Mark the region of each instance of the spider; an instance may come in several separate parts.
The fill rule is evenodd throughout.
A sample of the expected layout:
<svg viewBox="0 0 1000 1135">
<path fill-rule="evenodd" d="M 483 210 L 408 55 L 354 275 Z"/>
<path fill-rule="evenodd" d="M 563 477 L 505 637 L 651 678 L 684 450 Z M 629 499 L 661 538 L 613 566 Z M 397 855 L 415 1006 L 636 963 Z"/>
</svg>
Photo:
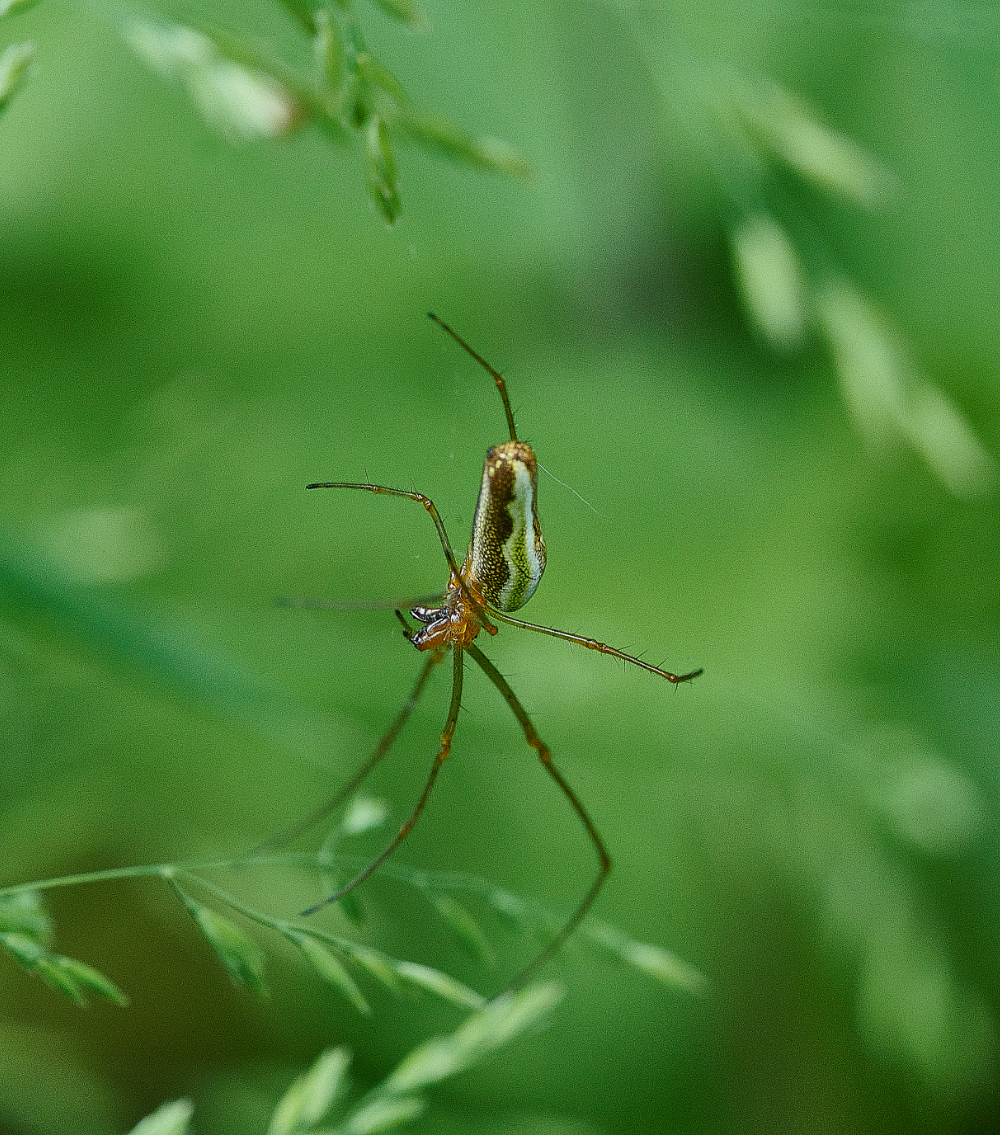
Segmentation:
<svg viewBox="0 0 1000 1135">
<path fill-rule="evenodd" d="M 611 870 L 612 860 L 597 827 L 574 790 L 554 764 L 549 750 L 508 682 L 475 642 L 482 630 L 494 636 L 500 623 L 548 635 L 613 657 L 642 668 L 676 685 L 700 676 L 702 668 L 678 676 L 596 640 L 522 620 L 510 614 L 524 606 L 534 594 L 546 565 L 546 549 L 537 513 L 537 461 L 532 448 L 518 437 L 504 378 L 443 321 L 431 312 L 429 317 L 492 376 L 504 407 L 510 439 L 490 448 L 486 456 L 469 548 L 464 560 L 459 563 L 436 505 L 425 494 L 368 483 L 320 482 L 309 484 L 308 489 L 353 489 L 416 501 L 428 512 L 436 528 L 449 570 L 449 580 L 437 606 L 414 605 L 409 613 L 419 626 L 414 630 L 399 609 L 394 610 L 408 641 L 427 656 L 410 696 L 370 756 L 339 792 L 287 838 L 306 829 L 346 800 L 387 753 L 415 707 L 434 669 L 452 652 L 452 697 L 438 748 L 419 800 L 386 848 L 351 880 L 301 914 L 308 916 L 341 899 L 367 880 L 409 835 L 421 815 L 443 765 L 450 752 L 460 710 L 466 656 L 478 666 L 503 697 L 521 727 L 527 743 L 568 800 L 588 834 L 598 859 L 597 876 L 567 921 L 509 988 L 519 987 L 556 954 L 586 916 Z"/>
</svg>

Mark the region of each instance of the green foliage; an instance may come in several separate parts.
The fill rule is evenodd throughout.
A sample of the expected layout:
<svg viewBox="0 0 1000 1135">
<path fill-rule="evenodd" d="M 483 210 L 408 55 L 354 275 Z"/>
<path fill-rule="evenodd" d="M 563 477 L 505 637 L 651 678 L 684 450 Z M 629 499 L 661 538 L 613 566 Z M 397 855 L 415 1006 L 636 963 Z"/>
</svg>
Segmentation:
<svg viewBox="0 0 1000 1135">
<path fill-rule="evenodd" d="M 897 189 L 896 180 L 885 167 L 850 137 L 828 126 L 804 99 L 770 79 L 703 66 L 696 89 L 704 98 L 707 130 L 698 141 L 717 172 L 720 190 L 727 198 L 725 209 L 735 277 L 747 314 L 764 340 L 782 355 L 804 350 L 818 337 L 831 356 L 845 405 L 874 451 L 884 453 L 897 441 L 912 447 L 949 491 L 962 499 L 988 495 L 997 485 L 997 465 L 956 403 L 912 362 L 904 336 L 848 276 L 815 219 L 809 188 L 872 211 L 882 208 Z M 661 67 L 670 50 L 655 33 L 643 42 L 646 51 Z M 792 173 L 792 193 L 783 173 Z"/>
<path fill-rule="evenodd" d="M 344 995 L 359 1012 L 367 1013 L 371 1011 L 367 1001 L 345 966 L 325 943 L 313 934 L 297 928 L 289 927 L 284 932 L 286 937 L 299 948 L 306 959 L 321 978 Z"/>
<path fill-rule="evenodd" d="M 24 82 L 29 72 L 35 52 L 35 46 L 29 42 L 10 44 L 0 54 L 0 114 L 4 111 L 15 93 Z"/>
<path fill-rule="evenodd" d="M 6 894 L 0 893 L 0 944 L 25 969 L 36 974 L 54 989 L 65 994 L 82 1007 L 87 1005 L 87 994 L 95 994 L 123 1007 L 128 1003 L 127 997 L 113 982 L 89 965 L 57 953 L 47 947 L 52 935 L 52 926 L 36 890 L 22 890 Z"/>
<path fill-rule="evenodd" d="M 278 1103 L 268 1128 L 268 1135 L 295 1135 L 314 1127 L 322 1121 L 346 1088 L 345 1078 L 350 1059 L 347 1050 L 341 1047 L 328 1050 L 321 1054 L 310 1070 L 297 1078 Z"/>
<path fill-rule="evenodd" d="M 420 1044 L 379 1084 L 350 1103 L 345 1098 L 349 1055 L 344 1048 L 331 1049 L 321 1054 L 311 1069 L 295 1081 L 276 1106 L 267 1135 L 367 1135 L 408 1125 L 425 1111 L 428 1104 L 422 1093 L 428 1088 L 482 1062 L 497 1049 L 542 1024 L 563 995 L 556 985 L 534 985 L 520 992 L 498 997 L 469 1016 L 455 1031 Z"/>
<path fill-rule="evenodd" d="M 232 922 L 193 898 L 175 884 L 175 889 L 210 945 L 223 964 L 233 980 L 248 987 L 252 991 L 259 994 L 267 992 L 264 977 L 264 955 L 258 946 Z"/>
<path fill-rule="evenodd" d="M 844 400 L 867 440 L 877 449 L 888 449 L 897 438 L 911 445 L 950 492 L 963 499 L 989 495 L 997 484 L 997 461 L 984 447 L 958 406 L 913 363 L 906 345 L 889 320 L 848 282 L 831 279 L 815 297 L 817 318 L 830 347 L 836 365 Z"/>
<path fill-rule="evenodd" d="M 400 82 L 370 49 L 352 0 L 283 0 L 309 44 L 314 66 L 289 65 L 256 46 L 249 38 L 214 27 L 200 27 L 148 16 L 138 7 L 122 6 L 108 10 L 108 16 L 137 54 L 162 77 L 181 84 L 204 119 L 233 143 L 279 139 L 311 123 L 332 141 L 356 141 L 371 201 L 389 224 L 396 222 L 402 210 L 393 138 L 401 137 L 475 167 L 523 177 L 529 168 L 513 148 L 491 137 L 468 134 L 446 119 L 413 106 Z M 36 50 L 32 43 L 10 44 L 0 55 L 0 113 L 26 78 Z M 407 26 L 420 23 L 420 12 L 410 0 L 375 0 L 384 13 Z M 34 7 L 38 0 L 8 0 L 0 6 L 0 18 Z"/>
<path fill-rule="evenodd" d="M 402 210 L 393 138 L 401 136 L 479 168 L 523 176 L 528 167 L 512 148 L 492 138 L 468 135 L 448 121 L 412 106 L 401 83 L 369 47 L 351 0 L 329 3 L 286 0 L 285 5 L 309 40 L 314 61 L 311 76 L 279 62 L 240 36 L 214 29 L 162 23 L 137 16 L 121 17 L 121 30 L 136 51 L 159 73 L 182 83 L 206 120 L 234 142 L 278 138 L 311 123 L 333 140 L 357 142 L 370 198 L 389 225 L 396 221 Z M 379 8 L 406 25 L 418 23 L 419 11 L 409 0 L 379 0 Z"/>
<path fill-rule="evenodd" d="M 131 1131 L 128 1135 L 187 1135 L 194 1108 L 189 1100 L 178 1100 L 164 1104 L 153 1113 L 143 1118 Z"/>
<path fill-rule="evenodd" d="M 903 336 L 861 291 L 831 268 L 832 256 L 813 227 L 800 253 L 784 227 L 767 212 L 767 179 L 762 177 L 758 186 L 759 202 L 732 225 L 730 235 L 737 278 L 749 313 L 764 337 L 782 353 L 801 348 L 814 328 L 821 334 L 833 358 L 845 404 L 870 444 L 882 452 L 898 440 L 913 446 L 944 485 L 958 497 L 986 496 L 996 486 L 997 466 L 956 404 L 912 362 Z M 752 93 L 743 92 L 728 105 L 748 125 L 761 167 L 772 157 L 785 161 L 798 175 L 822 189 L 873 208 L 887 196 L 892 179 L 857 144 L 820 123 L 802 101 L 773 84 L 763 84 Z"/>
<path fill-rule="evenodd" d="M 0 894 L 0 932 L 24 936 L 37 943 L 46 943 L 51 939 L 52 931 L 51 921 L 45 909 L 38 891 L 27 889 L 6 894 Z"/>
<path fill-rule="evenodd" d="M 437 914 L 445 921 L 463 944 L 483 963 L 489 967 L 494 961 L 494 954 L 487 937 L 479 923 L 466 908 L 449 893 L 429 891 L 427 896 Z"/>
<path fill-rule="evenodd" d="M 40 0 L 0 0 L 0 18 L 24 12 L 35 6 Z"/>
<path fill-rule="evenodd" d="M 385 123 L 377 114 L 369 116 L 365 132 L 366 148 L 366 169 L 369 192 L 378 207 L 390 224 L 397 219 L 401 206 L 397 189 L 395 161 L 389 141 L 388 131 Z"/>
<path fill-rule="evenodd" d="M 182 82 L 204 119 L 234 142 L 278 138 L 290 132 L 300 120 L 300 105 L 291 84 L 276 77 L 277 66 L 258 57 L 252 49 L 220 34 L 208 34 L 187 26 L 166 24 L 138 18 L 125 21 L 122 31 L 134 50 L 153 68 L 166 78 Z"/>
<path fill-rule="evenodd" d="M 418 1046 L 402 1061 L 376 1093 L 376 1098 L 384 1100 L 404 1097 L 463 1071 L 493 1051 L 527 1030 L 535 1027 L 563 996 L 561 989 L 554 984 L 540 984 L 517 992 L 501 994 L 467 1019 L 453 1034 L 432 1039 Z"/>
<path fill-rule="evenodd" d="M 9 44 L 0 54 L 0 115 L 6 109 L 12 97 L 22 85 L 30 71 L 35 52 L 35 45 L 30 42 Z M 27 11 L 36 4 L 39 0 L 0 0 L 0 19 Z"/>
<path fill-rule="evenodd" d="M 999 22 L 946 4 L 920 8 L 593 4 L 0 5 L 0 1121 L 15 1131 L 118 1132 L 153 1073 L 164 1096 L 192 1096 L 204 1135 L 265 1130 L 271 1103 L 313 1052 L 334 1045 L 274 1114 L 273 1130 L 700 1133 L 830 1127 L 940 1135 L 979 1128 L 997 1108 L 997 865 L 993 854 L 1000 520 L 997 505 L 995 169 L 1000 161 L 990 44 Z M 316 852 L 236 856 L 328 796 L 377 740 L 411 687 L 417 661 L 381 601 L 434 593 L 446 574 L 427 517 L 370 503 L 302 500 L 314 478 L 369 478 L 434 496 L 460 550 L 484 452 L 504 434 L 494 398 L 424 335 L 431 306 L 506 372 L 519 422 L 555 479 L 542 479 L 549 567 L 530 618 L 606 639 L 675 667 L 705 665 L 698 688 L 667 694 L 606 660 L 506 629 L 486 644 L 585 801 L 616 859 L 601 915 L 679 953 L 589 919 L 560 959 L 573 1001 L 501 1053 L 504 1017 L 479 992 L 502 985 L 584 891 L 590 852 L 493 693 L 470 680 L 453 752 L 406 855 L 320 917 L 292 913 L 335 891 L 385 840 L 386 804 L 356 803 Z M 396 819 L 428 766 L 446 709 L 433 682 L 377 782 Z M 183 1131 L 191 1104 L 167 1105 L 137 1129 Z M 536 174 L 507 144 L 468 134 L 456 122 L 516 137 Z M 275 595 L 323 596 L 314 609 L 275 608 Z M 439 152 L 468 168 L 456 174 L 422 157 Z"/>
<path fill-rule="evenodd" d="M 417 962 L 399 959 L 371 946 L 330 933 L 312 924 L 296 923 L 274 917 L 233 896 L 204 875 L 205 868 L 247 869 L 248 860 L 199 864 L 170 864 L 103 871 L 0 890 L 0 941 L 17 961 L 81 1005 L 88 990 L 125 1006 L 128 998 L 111 982 L 89 966 L 50 952 L 47 947 L 54 929 L 41 901 L 40 890 L 141 877 L 158 877 L 168 881 L 231 979 L 259 996 L 267 993 L 264 952 L 254 939 L 230 919 L 192 895 L 188 885 L 202 888 L 247 921 L 278 934 L 294 945 L 317 976 L 363 1014 L 371 1013 L 371 1006 L 348 967 L 352 967 L 391 993 L 426 992 L 463 1009 L 482 1009 L 487 1003 L 483 996 L 445 972 Z M 471 892 L 508 918 L 513 913 L 522 932 L 543 931 L 558 923 L 550 913 L 473 876 L 429 873 L 392 863 L 383 870 L 423 894 L 462 944 L 474 944 L 481 960 L 491 964 L 494 954 L 486 932 L 450 891 Z M 664 950 L 631 939 L 607 925 L 587 922 L 583 927 L 588 936 L 622 960 L 671 987 L 697 992 L 703 983 L 696 971 Z M 315 856 L 271 856 L 263 863 L 311 863 L 325 873 L 331 864 L 330 851 L 325 849 Z M 354 825 L 359 808 L 348 811 L 346 820 Z M 350 869 L 357 869 L 353 858 L 340 861 Z"/>
<path fill-rule="evenodd" d="M 342 1047 L 323 1053 L 309 1072 L 299 1077 L 277 1105 L 267 1135 L 333 1135 L 365 1135 L 406 1125 L 427 1109 L 422 1091 L 485 1060 L 493 1051 L 537 1026 L 563 996 L 555 985 L 538 985 L 486 1001 L 469 988 L 433 967 L 395 959 L 377 950 L 340 939 L 319 930 L 295 926 L 259 913 L 230 897 L 228 903 L 243 915 L 281 933 L 298 948 L 317 974 L 365 1014 L 371 1011 L 366 999 L 333 950 L 352 960 L 389 990 L 420 989 L 474 1013 L 453 1033 L 419 1044 L 384 1081 L 347 1106 L 331 1127 L 331 1109 L 345 1096 L 349 1057 Z M 86 993 L 97 993 L 121 1006 L 128 1004 L 123 992 L 90 966 L 51 952 L 40 942 L 52 932 L 37 889 L 0 892 L 0 942 L 16 960 L 83 1007 Z M 168 864 L 160 868 L 130 869 L 101 873 L 100 878 L 155 874 L 167 879 L 232 979 L 257 994 L 266 993 L 263 952 L 235 923 L 193 897 L 177 880 L 192 873 L 187 869 Z M 131 1135 L 171 1135 L 186 1132 L 192 1112 L 190 1101 L 176 1101 L 162 1107 L 136 1125 Z M 89 882 L 85 876 L 67 880 L 49 880 L 45 887 Z M 190 877 L 225 901 L 225 893 L 206 880 Z M 600 934 L 614 934 L 607 927 Z"/>
<path fill-rule="evenodd" d="M 606 948 L 612 955 L 670 987 L 675 987 L 696 994 L 706 992 L 706 981 L 704 975 L 673 953 L 650 943 L 639 942 L 629 938 L 613 927 L 594 921 L 584 927 L 584 932 L 593 940 Z"/>
</svg>

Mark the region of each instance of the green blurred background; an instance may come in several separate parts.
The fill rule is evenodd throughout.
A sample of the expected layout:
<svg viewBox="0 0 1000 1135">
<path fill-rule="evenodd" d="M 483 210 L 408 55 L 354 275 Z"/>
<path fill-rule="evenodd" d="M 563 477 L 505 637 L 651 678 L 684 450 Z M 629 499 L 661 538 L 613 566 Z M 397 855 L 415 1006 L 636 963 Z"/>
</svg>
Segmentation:
<svg viewBox="0 0 1000 1135">
<path fill-rule="evenodd" d="M 954 4 L 670 3 L 633 12 L 612 4 L 429 1 L 417 32 L 363 10 L 369 39 L 418 104 L 517 146 L 534 168 L 522 182 L 400 147 L 401 220 L 389 229 L 368 201 L 358 155 L 309 129 L 274 142 L 232 146 L 204 125 L 182 90 L 148 71 L 103 17 L 52 0 L 0 28 L 37 44 L 36 68 L 0 121 L 0 290 L 3 615 L 0 619 L 0 884 L 131 864 L 240 853 L 306 814 L 367 754 L 410 690 L 420 664 L 390 612 L 288 610 L 274 599 L 391 600 L 436 592 L 446 575 L 432 525 L 415 505 L 361 494 L 305 493 L 310 480 L 371 480 L 431 494 L 460 550 L 467 539 L 485 449 L 505 436 L 493 383 L 425 318 L 434 309 L 507 375 L 519 428 L 551 474 L 539 486 L 550 568 L 525 618 L 600 638 L 678 671 L 704 665 L 705 677 L 678 690 L 586 651 L 507 628 L 487 645 L 604 833 L 617 867 L 594 912 L 631 935 L 668 947 L 707 976 L 705 996 L 667 989 L 577 944 L 549 968 L 570 990 L 551 1026 L 438 1089 L 418 1131 L 588 1135 L 599 1132 L 995 1131 L 999 925 L 996 790 L 1000 520 L 986 452 L 998 452 L 998 15 Z M 364 1019 L 271 941 L 269 1001 L 233 986 L 163 883 L 141 880 L 51 891 L 57 948 L 108 973 L 133 1003 L 82 1010 L 0 958 L 0 1128 L 5 1134 L 122 1132 L 166 1098 L 193 1096 L 198 1132 L 261 1132 L 278 1093 L 326 1044 L 349 1043 L 360 1083 L 377 1081 L 412 1044 L 461 1020 L 455 1009 L 378 995 Z M 567 911 L 591 879 L 593 850 L 493 689 L 471 668 L 454 751 L 421 825 L 399 857 L 427 869 L 468 871 Z M 746 315 L 734 279 L 730 241 L 761 203 L 786 226 L 812 279 L 848 280 L 886 335 L 983 447 L 976 476 L 949 485 L 914 444 L 860 428 L 821 333 L 779 353 Z M 890 169 L 893 187 L 868 211 L 749 153 L 705 112 L 727 75 L 771 76 Z M 365 926 L 326 922 L 490 992 L 530 956 L 530 947 L 482 911 L 500 957 L 494 972 L 465 956 L 428 908 L 388 879 L 364 887 Z M 447 707 L 444 667 L 372 787 L 401 819 L 425 776 Z M 258 0 L 214 15 L 302 64 L 309 55 L 281 8 Z M 273 912 L 291 917 L 317 890 L 265 869 L 225 881 Z"/>
</svg>

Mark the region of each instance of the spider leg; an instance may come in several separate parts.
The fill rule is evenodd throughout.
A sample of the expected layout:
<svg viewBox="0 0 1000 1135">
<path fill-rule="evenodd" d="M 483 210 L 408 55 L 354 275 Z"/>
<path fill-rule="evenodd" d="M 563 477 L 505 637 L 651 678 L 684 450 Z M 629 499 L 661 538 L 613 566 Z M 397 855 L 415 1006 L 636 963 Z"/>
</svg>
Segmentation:
<svg viewBox="0 0 1000 1135">
<path fill-rule="evenodd" d="M 681 676 L 664 670 L 606 644 L 590 638 L 517 619 L 491 608 L 490 615 L 504 623 L 524 629 L 535 631 L 603 653 L 640 667 L 675 684 L 683 683 L 699 676 L 704 672 L 702 667 Z"/>
<path fill-rule="evenodd" d="M 443 600 L 444 594 L 439 592 L 433 595 L 426 595 L 413 598 L 402 598 L 382 600 L 332 600 L 320 598 L 296 597 L 280 597 L 274 601 L 276 607 L 310 610 L 362 611 L 384 611 L 404 608 L 409 609 L 417 605 L 430 606 Z"/>
<path fill-rule="evenodd" d="M 596 827 L 577 795 L 553 763 L 549 749 L 539 736 L 527 713 L 510 686 L 490 660 L 471 642 L 465 648 L 504 698 L 520 724 L 528 745 L 536 751 L 543 766 L 567 798 L 583 824 L 594 846 L 599 862 L 598 874 L 586 894 L 569 919 L 537 957 L 514 980 L 507 988 L 516 989 L 523 985 L 558 952 L 586 915 L 592 905 L 612 868 L 612 860 Z"/>
<path fill-rule="evenodd" d="M 256 847 L 250 854 L 257 855 L 278 849 L 287 845 L 325 818 L 349 797 L 367 777 L 387 753 L 417 704 L 433 669 L 443 658 L 444 651 L 434 651 L 429 654 L 409 697 L 369 757 L 343 786 L 329 799 L 302 820 Z"/>
<path fill-rule="evenodd" d="M 429 513 L 434 523 L 452 574 L 457 577 L 459 573 L 458 563 L 439 512 L 431 499 L 419 492 L 402 490 L 369 483 L 312 483 L 306 486 L 307 489 L 328 488 L 342 488 L 368 491 L 377 494 L 385 494 L 409 499 L 420 503 Z"/>
<path fill-rule="evenodd" d="M 402 490 L 370 483 L 328 483 L 312 483 L 306 486 L 307 489 L 327 488 L 343 488 L 360 490 L 406 498 L 420 503 L 429 513 L 434 523 L 450 569 L 451 585 L 458 586 L 479 615 L 482 626 L 492 635 L 496 634 L 496 628 L 490 621 L 486 610 L 481 600 L 467 587 L 438 509 L 430 498 L 416 491 Z"/>
<path fill-rule="evenodd" d="M 301 912 L 303 917 L 313 914 L 328 905 L 338 901 L 370 877 L 409 835 L 423 811 L 439 772 L 450 751 L 460 709 L 463 679 L 463 648 L 456 645 L 453 649 L 453 681 L 451 701 L 445 724 L 441 734 L 441 742 L 420 798 L 410 815 L 401 826 L 395 838 L 373 861 L 351 880 L 333 894 Z M 443 657 L 444 649 L 440 648 L 433 652 L 421 675 L 422 680 L 428 674 L 432 666 Z"/>
<path fill-rule="evenodd" d="M 467 344 L 451 327 L 433 313 L 429 312 L 428 317 L 439 326 L 485 369 L 493 378 L 502 399 L 512 442 L 518 440 L 511 407 L 504 379 L 501 374 L 497 371 L 480 355 Z"/>
</svg>

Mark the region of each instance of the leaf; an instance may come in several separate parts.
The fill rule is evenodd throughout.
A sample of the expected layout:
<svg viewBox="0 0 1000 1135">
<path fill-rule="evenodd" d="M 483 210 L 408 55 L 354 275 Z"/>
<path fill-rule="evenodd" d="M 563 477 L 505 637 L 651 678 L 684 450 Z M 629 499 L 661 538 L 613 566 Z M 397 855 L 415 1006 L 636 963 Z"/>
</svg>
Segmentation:
<svg viewBox="0 0 1000 1135">
<path fill-rule="evenodd" d="M 479 924 L 466 909 L 448 893 L 431 891 L 427 897 L 437 912 L 469 950 L 487 965 L 494 965 L 495 958 L 493 950 L 487 937 Z"/>
<path fill-rule="evenodd" d="M 803 177 L 828 190 L 866 206 L 874 206 L 884 198 L 892 180 L 882 165 L 850 137 L 824 124 L 805 101 L 779 84 L 766 80 L 750 83 L 737 80 L 732 86 L 733 104 L 748 124 L 766 146 Z"/>
<path fill-rule="evenodd" d="M 802 341 L 807 323 L 805 284 L 798 255 L 791 241 L 781 226 L 766 214 L 760 213 L 744 219 L 729 233 L 738 284 L 748 311 L 760 331 L 777 350 L 787 351 L 797 347 Z"/>
<path fill-rule="evenodd" d="M 0 0 L 0 18 L 21 13 L 28 10 L 36 5 L 40 0 Z"/>
<path fill-rule="evenodd" d="M 58 956 L 46 953 L 38 959 L 34 968 L 35 972 L 49 985 L 54 989 L 64 994 L 76 1003 L 78 1007 L 84 1008 L 88 1005 L 83 991 L 73 979 L 58 963 Z"/>
<path fill-rule="evenodd" d="M 401 203 L 396 182 L 396 165 L 385 122 L 378 115 L 373 115 L 369 120 L 365 133 L 366 178 L 370 196 L 388 223 L 393 224 L 401 212 Z"/>
<path fill-rule="evenodd" d="M 240 53 L 233 44 L 226 44 L 224 49 L 209 35 L 187 26 L 132 19 L 125 28 L 124 36 L 139 56 L 164 77 L 180 81 L 205 119 L 233 142 L 284 136 L 298 123 L 301 111 L 296 99 L 278 78 L 259 67 L 251 66 L 233 57 Z"/>
<path fill-rule="evenodd" d="M 403 1094 L 440 1081 L 460 1071 L 472 1062 L 471 1054 L 458 1050 L 451 1035 L 432 1039 L 423 1043 L 409 1053 L 397 1067 L 385 1083 L 386 1090 L 396 1094 Z"/>
<path fill-rule="evenodd" d="M 366 51 L 357 54 L 355 61 L 358 73 L 363 82 L 388 94 L 395 103 L 405 105 L 408 100 L 404 89 L 401 84 L 391 72 L 376 58 Z"/>
<path fill-rule="evenodd" d="M 60 970 L 75 986 L 81 992 L 92 992 L 122 1007 L 128 1006 L 128 998 L 120 988 L 104 975 L 92 967 L 75 959 L 59 955 L 53 955 Z"/>
<path fill-rule="evenodd" d="M 87 1004 L 86 993 L 95 993 L 123 1007 L 128 1003 L 127 997 L 119 987 L 94 968 L 80 961 L 52 952 L 31 938 L 21 934 L 4 933 L 0 935 L 0 944 L 4 945 L 24 968 L 37 974 L 52 987 L 65 994 L 82 1007 Z"/>
<path fill-rule="evenodd" d="M 464 1008 L 481 1009 L 486 1005 L 485 999 L 475 991 L 440 970 L 404 960 L 396 963 L 395 968 L 400 977 L 417 986 Z"/>
<path fill-rule="evenodd" d="M 0 55 L 0 113 L 4 110 L 11 99 L 26 77 L 35 53 L 35 46 L 32 42 L 12 43 Z"/>
<path fill-rule="evenodd" d="M 52 933 L 51 921 L 45 909 L 39 892 L 31 890 L 0 896 L 0 932 L 21 934 L 41 944 L 48 943 Z"/>
<path fill-rule="evenodd" d="M 338 912 L 355 926 L 360 926 L 365 920 L 364 910 L 358 890 L 354 890 L 341 897 L 337 905 Z M 333 883 L 329 888 L 329 894 L 339 888 L 340 883 Z"/>
<path fill-rule="evenodd" d="M 292 1135 L 300 1129 L 313 1127 L 323 1119 L 345 1087 L 345 1075 L 351 1058 L 346 1048 L 339 1046 L 324 1051 L 308 1071 L 296 1079 L 275 1108 L 267 1135 Z"/>
<path fill-rule="evenodd" d="M 536 1026 L 565 995 L 562 989 L 557 983 L 542 983 L 518 991 L 500 995 L 489 1002 L 482 1012 L 471 1016 L 454 1034 L 457 1043 L 483 1054 L 507 1043 L 516 1036 Z"/>
<path fill-rule="evenodd" d="M 531 911 L 526 903 L 520 898 L 509 892 L 492 886 L 485 895 L 485 899 L 510 927 L 521 933 L 530 933 L 534 922 Z"/>
<path fill-rule="evenodd" d="M 386 955 L 369 947 L 345 943 L 345 949 L 349 952 L 351 959 L 366 969 L 370 975 L 394 992 L 398 992 L 400 985 L 396 969 L 397 963 Z"/>
<path fill-rule="evenodd" d="M 830 346 L 846 405 L 870 444 L 880 448 L 899 436 L 913 446 L 954 496 L 972 498 L 990 492 L 998 477 L 997 462 L 981 443 L 957 406 L 916 368 L 900 334 L 874 304 L 845 281 L 831 280 L 817 293 L 816 302 L 821 328 Z"/>
<path fill-rule="evenodd" d="M 324 7 L 315 12 L 315 29 L 313 45 L 318 77 L 318 86 L 324 106 L 331 115 L 338 115 L 343 103 L 346 73 L 344 45 L 337 22 Z"/>
<path fill-rule="evenodd" d="M 371 1012 L 370 1006 L 359 988 L 345 967 L 329 948 L 310 933 L 293 928 L 286 928 L 284 935 L 298 947 L 322 979 L 339 991 L 361 1012 L 367 1014 Z"/>
<path fill-rule="evenodd" d="M 453 1034 L 434 1038 L 420 1045 L 406 1056 L 384 1083 L 383 1088 L 388 1094 L 405 1095 L 455 1074 L 519 1034 L 536 1025 L 564 995 L 556 984 L 533 985 L 514 993 L 501 995 L 473 1014 Z"/>
<path fill-rule="evenodd" d="M 515 148 L 503 141 L 489 136 L 467 134 L 446 119 L 439 116 L 424 114 L 407 107 L 394 120 L 394 124 L 405 131 L 416 140 L 440 150 L 448 156 L 479 168 L 489 169 L 512 176 L 527 177 L 531 175 L 531 167 Z"/>
<path fill-rule="evenodd" d="M 821 326 L 829 343 L 840 380 L 842 395 L 858 426 L 873 446 L 882 446 L 898 431 L 906 413 L 906 392 L 912 376 L 912 369 L 902 343 L 881 313 L 847 282 L 834 280 L 826 284 L 817 294 L 817 305 Z"/>
<path fill-rule="evenodd" d="M 377 1099 L 361 1106 L 357 1110 L 343 1125 L 340 1130 L 346 1135 L 372 1135 L 413 1121 L 426 1109 L 426 1102 L 417 1097 L 405 1096 L 399 1098 Z"/>
<path fill-rule="evenodd" d="M 681 988 L 696 994 L 703 993 L 707 983 L 703 974 L 673 953 L 655 945 L 631 939 L 614 928 L 605 924 L 591 921 L 585 928 L 588 936 L 625 962 L 667 985 Z"/>
<path fill-rule="evenodd" d="M 878 803 L 896 834 L 917 850 L 927 855 L 943 857 L 956 856 L 970 848 L 987 830 L 988 805 L 980 789 L 964 771 L 919 744 L 914 744 L 896 758 L 896 767 L 879 795 Z"/>
<path fill-rule="evenodd" d="M 0 944 L 4 945 L 21 965 L 31 973 L 38 975 L 51 985 L 81 1006 L 86 1003 L 83 994 L 69 978 L 62 976 L 61 971 L 56 964 L 56 955 L 39 943 L 23 934 L 0 934 Z"/>
<path fill-rule="evenodd" d="M 177 892 L 212 948 L 234 981 L 244 985 L 259 995 L 267 994 L 264 977 L 264 956 L 259 946 L 232 922 L 190 896 L 174 884 Z"/>
<path fill-rule="evenodd" d="M 193 1103 L 185 1098 L 163 1104 L 156 1111 L 145 1117 L 132 1129 L 129 1135 L 186 1135 L 193 1112 Z"/>
<path fill-rule="evenodd" d="M 385 800 L 366 796 L 357 796 L 350 803 L 339 825 L 340 831 L 344 836 L 353 836 L 384 826 L 389 813 L 388 805 Z"/>
<path fill-rule="evenodd" d="M 963 413 L 946 394 L 930 381 L 916 381 L 911 392 L 907 432 L 913 444 L 942 482 L 957 498 L 970 499 L 986 495 L 994 489 L 999 472 L 997 462 L 976 436 Z"/>
</svg>

